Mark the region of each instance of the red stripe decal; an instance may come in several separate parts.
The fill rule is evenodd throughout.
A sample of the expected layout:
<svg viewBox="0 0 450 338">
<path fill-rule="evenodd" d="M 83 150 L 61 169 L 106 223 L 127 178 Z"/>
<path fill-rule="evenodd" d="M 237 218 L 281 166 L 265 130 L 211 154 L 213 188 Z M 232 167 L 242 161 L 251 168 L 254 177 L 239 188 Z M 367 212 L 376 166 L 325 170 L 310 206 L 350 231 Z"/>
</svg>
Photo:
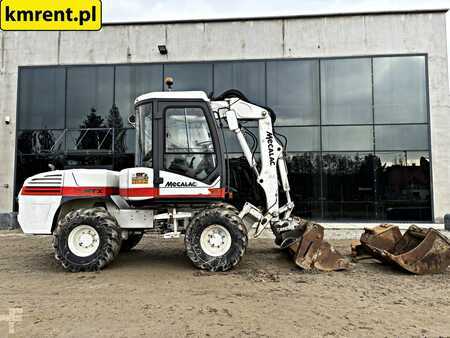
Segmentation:
<svg viewBox="0 0 450 338">
<path fill-rule="evenodd" d="M 159 192 L 159 188 L 130 188 L 126 189 L 120 189 L 120 195 L 123 197 L 154 197 L 158 196 Z"/>
<path fill-rule="evenodd" d="M 105 197 L 103 196 L 118 195 L 119 193 L 119 189 L 114 187 L 63 187 L 62 190 L 62 195 L 65 196 L 100 196 Z"/>
<path fill-rule="evenodd" d="M 61 195 L 61 188 L 59 187 L 30 187 L 24 186 L 19 194 L 24 195 L 29 195 L 48 196 L 56 196 Z"/>
<path fill-rule="evenodd" d="M 114 187 L 36 187 L 24 186 L 21 191 L 21 195 L 49 196 L 63 196 L 72 197 L 79 196 L 98 197 L 102 197 L 119 194 L 119 189 Z"/>
<path fill-rule="evenodd" d="M 135 188 L 121 189 L 113 187 L 36 187 L 24 186 L 20 193 L 21 195 L 38 196 L 55 196 L 78 197 L 103 197 L 120 194 L 123 197 L 140 197 L 153 198 L 157 197 L 162 199 L 177 198 L 225 198 L 225 188 L 209 188 L 207 194 L 167 194 L 161 195 L 159 188 Z"/>
<path fill-rule="evenodd" d="M 123 197 L 133 197 L 152 198 L 156 197 L 160 199 L 179 198 L 225 198 L 225 188 L 209 188 L 207 194 L 161 194 L 159 188 L 129 188 L 127 189 L 120 189 L 120 195 Z"/>
</svg>

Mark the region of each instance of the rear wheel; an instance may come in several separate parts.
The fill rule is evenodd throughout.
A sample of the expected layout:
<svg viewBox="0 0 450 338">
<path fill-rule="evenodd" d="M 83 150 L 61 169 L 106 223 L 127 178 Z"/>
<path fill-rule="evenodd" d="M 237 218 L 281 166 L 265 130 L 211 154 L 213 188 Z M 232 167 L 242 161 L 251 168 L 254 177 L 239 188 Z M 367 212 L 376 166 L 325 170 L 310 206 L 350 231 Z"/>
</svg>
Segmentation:
<svg viewBox="0 0 450 338">
<path fill-rule="evenodd" d="M 70 212 L 60 221 L 54 233 L 54 239 L 53 243 L 55 251 L 55 257 L 65 269 L 72 272 L 87 271 L 96 271 L 101 269 L 111 263 L 118 254 L 120 249 L 121 243 L 120 229 L 115 220 L 104 208 L 88 208 Z"/>
<path fill-rule="evenodd" d="M 122 241 L 120 252 L 126 252 L 130 251 L 140 242 L 143 237 L 144 233 L 142 232 L 131 232 L 130 234 L 129 232 L 128 238 L 123 240 Z"/>
<path fill-rule="evenodd" d="M 242 221 L 238 216 L 237 209 L 221 206 L 217 206 L 213 208 L 208 208 L 196 215 L 191 221 L 186 230 L 185 243 L 187 254 L 195 266 L 201 269 L 211 271 L 228 271 L 239 263 L 245 252 L 248 242 L 247 231 Z"/>
</svg>

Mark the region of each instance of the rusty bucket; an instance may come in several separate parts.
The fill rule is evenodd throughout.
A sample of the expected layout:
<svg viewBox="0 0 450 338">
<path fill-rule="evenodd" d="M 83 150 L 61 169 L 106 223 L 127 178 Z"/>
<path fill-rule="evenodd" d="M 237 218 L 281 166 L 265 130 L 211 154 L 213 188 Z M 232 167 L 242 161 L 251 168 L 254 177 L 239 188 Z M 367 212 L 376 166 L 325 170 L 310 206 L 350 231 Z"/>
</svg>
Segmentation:
<svg viewBox="0 0 450 338">
<path fill-rule="evenodd" d="M 450 264 L 450 241 L 438 231 L 434 229 L 423 229 L 417 226 L 413 225 L 407 230 L 403 236 L 397 226 L 389 225 L 382 225 L 371 229 L 366 229 L 361 238 L 361 247 L 358 251 L 363 251 L 378 259 L 383 262 L 400 267 L 405 270 L 415 274 L 424 274 L 441 273 L 445 271 Z"/>
<path fill-rule="evenodd" d="M 298 240 L 290 244 L 288 248 L 293 257 L 295 264 L 305 270 L 309 270 L 316 269 L 322 271 L 333 271 L 346 270 L 350 268 L 350 262 L 347 260 L 338 252 L 328 242 L 324 240 L 324 231 L 323 227 L 315 223 L 307 222 L 305 226 L 297 233 Z"/>
</svg>

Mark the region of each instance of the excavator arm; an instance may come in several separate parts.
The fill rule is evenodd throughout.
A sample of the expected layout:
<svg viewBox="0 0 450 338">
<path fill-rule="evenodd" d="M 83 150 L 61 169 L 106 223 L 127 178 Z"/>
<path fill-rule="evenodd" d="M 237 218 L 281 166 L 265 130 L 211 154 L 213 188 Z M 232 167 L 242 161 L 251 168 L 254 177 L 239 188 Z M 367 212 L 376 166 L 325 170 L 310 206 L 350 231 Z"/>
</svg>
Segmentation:
<svg viewBox="0 0 450 338">
<path fill-rule="evenodd" d="M 259 236 L 268 227 L 282 228 L 285 230 L 293 230 L 295 227 L 290 216 L 294 206 L 290 194 L 290 187 L 288 179 L 287 168 L 284 156 L 284 150 L 274 132 L 272 122 L 272 117 L 268 110 L 264 108 L 235 97 L 222 101 L 212 101 L 211 105 L 216 117 L 225 120 L 230 131 L 235 134 L 245 157 L 249 165 L 255 173 L 258 183 L 265 193 L 266 205 L 264 211 L 248 202 L 247 202 L 241 212 L 240 216 L 250 225 L 256 227 L 255 237 Z M 259 137 L 259 148 L 261 151 L 261 164 L 259 168 L 241 128 L 241 121 L 254 121 L 258 123 Z M 286 197 L 286 203 L 280 207 L 279 198 L 279 182 Z"/>
<path fill-rule="evenodd" d="M 217 119 L 225 120 L 229 130 L 235 134 L 248 163 L 255 173 L 258 183 L 265 193 L 266 205 L 264 209 L 256 207 L 247 201 L 239 214 L 248 228 L 255 228 L 254 237 L 260 236 L 266 228 L 270 228 L 275 236 L 275 243 L 283 249 L 288 249 L 293 255 L 295 263 L 303 269 L 316 269 L 328 271 L 348 269 L 350 265 L 329 243 L 324 240 L 324 230 L 320 225 L 308 222 L 295 217 L 290 217 L 295 205 L 291 198 L 287 167 L 285 159 L 285 150 L 274 132 L 273 123 L 274 117 L 272 112 L 267 108 L 258 106 L 238 96 L 232 96 L 219 100 L 211 101 L 211 108 Z M 258 124 L 259 142 L 259 147 L 261 155 L 261 164 L 258 166 L 240 125 L 244 122 L 254 121 Z M 281 193 L 285 194 L 286 203 L 280 206 L 279 191 L 279 184 L 282 188 Z"/>
</svg>

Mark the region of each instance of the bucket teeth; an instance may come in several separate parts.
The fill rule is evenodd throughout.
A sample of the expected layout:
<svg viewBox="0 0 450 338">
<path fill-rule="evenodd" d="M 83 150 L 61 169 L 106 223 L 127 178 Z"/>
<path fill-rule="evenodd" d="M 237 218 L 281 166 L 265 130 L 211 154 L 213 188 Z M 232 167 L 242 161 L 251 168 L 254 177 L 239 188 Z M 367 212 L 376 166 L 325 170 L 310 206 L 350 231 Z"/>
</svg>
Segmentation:
<svg viewBox="0 0 450 338">
<path fill-rule="evenodd" d="M 288 248 L 293 257 L 295 264 L 305 270 L 310 270 L 314 269 L 322 271 L 333 271 L 346 270 L 350 268 L 350 262 L 346 259 L 333 247 L 328 242 L 324 240 L 324 231 L 323 227 L 316 223 L 306 222 L 296 229 L 281 235 L 284 239 L 281 242 L 281 248 Z"/>
</svg>

